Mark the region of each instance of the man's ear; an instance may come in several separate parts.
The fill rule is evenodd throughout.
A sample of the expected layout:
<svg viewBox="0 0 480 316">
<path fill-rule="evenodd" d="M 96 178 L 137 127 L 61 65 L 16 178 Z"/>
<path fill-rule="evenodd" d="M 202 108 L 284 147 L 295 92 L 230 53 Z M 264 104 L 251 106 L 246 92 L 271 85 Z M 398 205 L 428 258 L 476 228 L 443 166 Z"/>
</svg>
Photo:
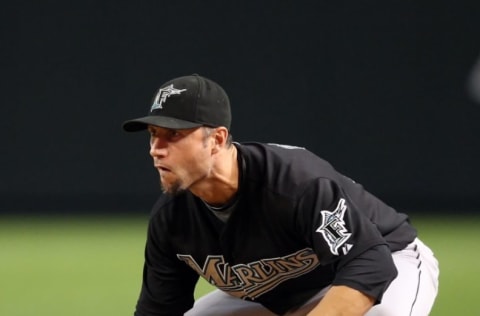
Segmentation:
<svg viewBox="0 0 480 316">
<path fill-rule="evenodd" d="M 215 143 L 213 148 L 212 149 L 212 153 L 216 153 L 222 148 L 225 146 L 227 141 L 229 132 L 228 131 L 225 127 L 217 127 L 219 128 L 215 128 L 213 136 Z"/>
</svg>

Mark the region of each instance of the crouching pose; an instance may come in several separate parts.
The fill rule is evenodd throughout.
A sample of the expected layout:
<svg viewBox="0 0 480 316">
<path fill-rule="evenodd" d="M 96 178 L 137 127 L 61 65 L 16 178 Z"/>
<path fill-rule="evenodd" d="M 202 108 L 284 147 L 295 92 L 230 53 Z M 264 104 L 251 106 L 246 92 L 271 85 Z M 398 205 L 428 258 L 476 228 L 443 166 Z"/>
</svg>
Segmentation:
<svg viewBox="0 0 480 316">
<path fill-rule="evenodd" d="M 150 138 L 150 154 L 159 176 L 163 192 L 154 206 L 149 223 L 142 288 L 134 316 L 183 315 L 193 316 L 238 315 L 382 315 L 387 316 L 428 315 L 437 296 L 438 264 L 430 249 L 417 238 L 417 233 L 406 215 L 398 212 L 367 191 L 358 183 L 339 173 L 326 161 L 304 148 L 275 144 L 233 142 L 230 132 L 231 116 L 229 97 L 218 84 L 197 74 L 173 79 L 162 85 L 154 97 L 147 116 L 124 122 L 125 131 L 147 130 Z M 200 276 L 218 289 L 195 302 L 193 293 Z"/>
</svg>

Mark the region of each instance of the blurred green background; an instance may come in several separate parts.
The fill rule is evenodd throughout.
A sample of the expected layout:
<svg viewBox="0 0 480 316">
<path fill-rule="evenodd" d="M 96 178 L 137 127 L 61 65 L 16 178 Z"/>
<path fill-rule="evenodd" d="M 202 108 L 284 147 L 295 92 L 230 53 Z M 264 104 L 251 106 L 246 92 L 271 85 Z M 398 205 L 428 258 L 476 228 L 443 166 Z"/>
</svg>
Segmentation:
<svg viewBox="0 0 480 316">
<path fill-rule="evenodd" d="M 34 315 L 38 316 L 132 315 L 140 288 L 147 217 L 123 216 L 116 218 L 110 216 L 58 217 L 1 216 L 0 224 L 0 315 L 17 316 Z M 477 298 L 480 288 L 480 275 L 477 269 L 480 258 L 479 248 L 480 234 L 480 217 L 448 215 L 414 215 L 410 217 L 420 232 L 420 238 L 432 248 L 441 263 L 440 292 L 431 316 L 479 315 Z M 212 287 L 200 281 L 196 293 L 197 297 L 209 291 Z"/>
</svg>

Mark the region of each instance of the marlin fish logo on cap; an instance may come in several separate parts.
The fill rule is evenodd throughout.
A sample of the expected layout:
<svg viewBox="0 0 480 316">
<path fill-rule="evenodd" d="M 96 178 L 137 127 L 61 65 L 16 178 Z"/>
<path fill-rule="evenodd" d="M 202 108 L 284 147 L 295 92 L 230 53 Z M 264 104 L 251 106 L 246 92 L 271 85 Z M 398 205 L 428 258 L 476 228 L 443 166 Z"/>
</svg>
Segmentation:
<svg viewBox="0 0 480 316">
<path fill-rule="evenodd" d="M 180 77 L 168 81 L 161 86 L 155 95 L 150 105 L 148 115 L 146 116 L 126 121 L 123 124 L 123 130 L 130 132 L 144 130 L 150 125 L 173 129 L 187 129 L 201 126 L 216 127 L 223 126 L 230 130 L 231 118 L 231 112 L 229 99 L 226 93 L 222 87 L 213 81 L 196 74 Z"/>
<path fill-rule="evenodd" d="M 185 89 L 175 89 L 172 83 L 171 85 L 170 85 L 164 88 L 159 89 L 159 90 L 154 100 L 150 111 L 152 111 L 159 108 L 162 109 L 162 105 L 170 95 L 178 95 L 187 90 Z"/>
</svg>

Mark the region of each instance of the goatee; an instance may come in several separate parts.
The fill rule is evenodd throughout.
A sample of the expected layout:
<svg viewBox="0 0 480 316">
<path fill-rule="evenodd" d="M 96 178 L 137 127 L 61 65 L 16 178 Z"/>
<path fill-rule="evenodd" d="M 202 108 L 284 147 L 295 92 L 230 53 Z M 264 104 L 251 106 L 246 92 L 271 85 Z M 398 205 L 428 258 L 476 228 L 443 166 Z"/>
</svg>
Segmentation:
<svg viewBox="0 0 480 316">
<path fill-rule="evenodd" d="M 163 184 L 161 180 L 160 182 L 160 186 L 164 194 L 168 194 L 174 196 L 184 191 L 184 189 L 183 189 L 180 181 L 177 181 L 173 183 L 169 186 L 168 187 L 164 185 Z"/>
</svg>

